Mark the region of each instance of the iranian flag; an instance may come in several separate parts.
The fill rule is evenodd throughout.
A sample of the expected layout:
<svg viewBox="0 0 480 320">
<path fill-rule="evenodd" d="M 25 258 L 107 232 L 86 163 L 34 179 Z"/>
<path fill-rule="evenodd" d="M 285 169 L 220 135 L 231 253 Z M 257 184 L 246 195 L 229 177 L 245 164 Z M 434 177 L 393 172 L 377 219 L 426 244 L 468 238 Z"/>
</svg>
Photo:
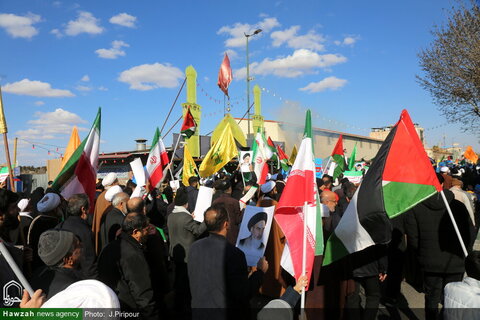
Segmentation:
<svg viewBox="0 0 480 320">
<path fill-rule="evenodd" d="M 73 194 L 83 193 L 87 194 L 91 203 L 90 212 L 93 213 L 96 187 L 96 177 L 98 169 L 99 146 L 100 142 L 101 116 L 101 108 L 99 108 L 92 127 L 88 135 L 77 148 L 63 167 L 60 173 L 53 182 L 52 188 L 61 193 L 64 198 L 69 199 Z"/>
<path fill-rule="evenodd" d="M 341 134 L 333 150 L 331 155 L 332 159 L 335 163 L 336 164 L 333 175 L 333 180 L 335 180 L 341 173 L 345 171 L 347 166 L 345 160 L 343 148 L 343 137 Z"/>
<path fill-rule="evenodd" d="M 252 147 L 253 153 L 254 171 L 257 178 L 257 182 L 260 186 L 266 182 L 266 177 L 268 173 L 268 168 L 267 161 L 271 155 L 270 150 L 266 145 L 265 137 L 259 130 L 256 135 Z"/>
<path fill-rule="evenodd" d="M 311 122 L 311 114 L 309 109 L 306 115 L 306 120 L 304 136 L 284 190 L 277 206 L 275 214 L 275 219 L 286 236 L 287 244 L 283 253 L 281 263 L 282 267 L 293 275 L 297 279 L 306 271 L 309 279 L 312 271 L 314 256 L 323 254 L 323 240 L 321 218 L 321 207 L 318 195 L 315 176 L 315 166 L 312 137 Z M 304 255 L 304 236 L 305 234 L 306 245 L 305 256 Z M 306 222 L 306 235 L 304 232 L 304 222 Z"/>
<path fill-rule="evenodd" d="M 193 135 L 194 135 L 197 125 L 192 114 L 191 115 L 190 106 L 188 106 L 187 111 L 185 115 L 184 120 L 181 127 L 181 134 L 189 138 Z"/>
<path fill-rule="evenodd" d="M 152 187 L 156 187 L 160 182 L 162 180 L 164 168 L 168 165 L 169 161 L 168 155 L 165 148 L 163 141 L 160 137 L 160 133 L 158 127 L 157 127 L 152 143 L 148 159 L 147 160 L 146 169 L 149 176 L 149 181 Z"/>
<path fill-rule="evenodd" d="M 327 241 L 323 264 L 327 265 L 351 253 L 360 251 L 370 246 L 377 244 L 388 243 L 391 239 L 391 228 L 389 219 L 398 216 L 437 192 L 442 190 L 431 164 L 407 111 L 403 110 L 399 120 L 386 138 L 378 152 L 373 163 L 356 192 L 334 232 Z M 405 159 L 414 159 L 414 161 L 405 161 Z"/>
</svg>

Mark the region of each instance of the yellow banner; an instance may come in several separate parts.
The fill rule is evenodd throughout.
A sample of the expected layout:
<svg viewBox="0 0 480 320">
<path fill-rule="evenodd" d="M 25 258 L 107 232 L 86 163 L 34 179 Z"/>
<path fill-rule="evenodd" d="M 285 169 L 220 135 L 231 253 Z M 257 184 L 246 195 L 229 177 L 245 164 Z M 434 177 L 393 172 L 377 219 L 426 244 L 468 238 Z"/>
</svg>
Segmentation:
<svg viewBox="0 0 480 320">
<path fill-rule="evenodd" d="M 200 166 L 199 171 L 201 177 L 207 177 L 213 174 L 218 171 L 233 158 L 238 155 L 238 152 L 235 144 L 235 140 L 231 129 L 229 124 L 227 124 L 222 132 L 220 137 L 211 148 L 205 157 Z"/>
<path fill-rule="evenodd" d="M 184 147 L 184 160 L 183 158 L 184 163 L 183 166 L 182 181 L 185 186 L 189 185 L 188 181 L 190 177 L 195 176 L 197 176 L 196 171 L 196 165 L 188 149 L 187 144 L 185 144 Z"/>
</svg>

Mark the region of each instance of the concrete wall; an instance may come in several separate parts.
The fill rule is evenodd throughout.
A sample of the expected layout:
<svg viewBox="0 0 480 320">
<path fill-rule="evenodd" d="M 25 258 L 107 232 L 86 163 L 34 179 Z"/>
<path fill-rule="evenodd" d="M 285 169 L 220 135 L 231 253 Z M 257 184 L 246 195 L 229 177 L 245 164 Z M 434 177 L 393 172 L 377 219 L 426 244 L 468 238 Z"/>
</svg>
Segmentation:
<svg viewBox="0 0 480 320">
<path fill-rule="evenodd" d="M 317 128 L 313 128 L 315 157 L 320 158 L 325 158 L 331 155 L 331 153 L 340 135 L 343 134 L 343 145 L 348 157 L 353 150 L 355 143 L 357 143 L 357 151 L 356 160 L 363 158 L 367 160 L 374 158 L 380 147 L 383 141 L 378 139 L 374 139 L 369 137 L 339 132 Z M 272 140 L 285 142 L 285 152 L 290 155 L 295 144 L 299 148 L 303 135 L 303 127 L 286 124 L 273 121 L 265 120 L 264 125 L 266 136 L 270 136 Z M 247 125 L 248 121 L 242 120 L 239 125 L 246 135 L 247 133 Z M 252 125 L 252 120 L 249 124 Z M 251 127 L 251 133 L 253 132 Z"/>
</svg>

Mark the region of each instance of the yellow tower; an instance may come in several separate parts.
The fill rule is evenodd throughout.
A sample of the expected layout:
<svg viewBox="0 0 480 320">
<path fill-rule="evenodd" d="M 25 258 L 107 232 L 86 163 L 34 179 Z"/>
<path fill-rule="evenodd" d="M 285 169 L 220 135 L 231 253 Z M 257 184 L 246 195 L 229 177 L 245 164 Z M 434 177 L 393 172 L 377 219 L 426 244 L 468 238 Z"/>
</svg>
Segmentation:
<svg viewBox="0 0 480 320">
<path fill-rule="evenodd" d="M 182 104 L 183 114 L 184 118 L 189 106 L 190 110 L 195 120 L 197 126 L 196 127 L 195 134 L 186 140 L 187 145 L 190 152 L 193 157 L 200 157 L 200 148 L 199 137 L 200 129 L 201 111 L 201 107 L 196 102 L 196 93 L 197 81 L 196 83 L 197 75 L 196 71 L 192 66 L 188 66 L 185 71 L 187 80 L 187 102 Z"/>
<path fill-rule="evenodd" d="M 253 89 L 254 95 L 254 105 L 253 126 L 253 132 L 255 136 L 256 132 L 257 134 L 259 127 L 262 133 L 264 130 L 264 119 L 262 115 L 261 114 L 261 90 L 259 86 L 255 85 Z"/>
</svg>

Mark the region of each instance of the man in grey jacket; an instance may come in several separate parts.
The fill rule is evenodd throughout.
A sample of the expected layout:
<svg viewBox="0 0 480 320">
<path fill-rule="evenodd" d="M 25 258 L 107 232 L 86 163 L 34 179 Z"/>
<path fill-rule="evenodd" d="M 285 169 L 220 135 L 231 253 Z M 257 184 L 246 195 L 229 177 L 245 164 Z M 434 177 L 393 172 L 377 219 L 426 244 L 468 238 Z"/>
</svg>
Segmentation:
<svg viewBox="0 0 480 320">
<path fill-rule="evenodd" d="M 179 188 L 176 193 L 174 202 L 175 206 L 173 211 L 168 217 L 167 223 L 170 239 L 170 245 L 169 254 L 175 265 L 175 278 L 174 282 L 175 302 L 175 307 L 176 311 L 184 311 L 188 309 L 190 305 L 190 292 L 188 280 L 187 263 L 188 252 L 193 242 L 202 234 L 206 231 L 206 227 L 205 223 L 200 223 L 194 220 L 188 209 L 188 195 L 185 188 Z"/>
</svg>

